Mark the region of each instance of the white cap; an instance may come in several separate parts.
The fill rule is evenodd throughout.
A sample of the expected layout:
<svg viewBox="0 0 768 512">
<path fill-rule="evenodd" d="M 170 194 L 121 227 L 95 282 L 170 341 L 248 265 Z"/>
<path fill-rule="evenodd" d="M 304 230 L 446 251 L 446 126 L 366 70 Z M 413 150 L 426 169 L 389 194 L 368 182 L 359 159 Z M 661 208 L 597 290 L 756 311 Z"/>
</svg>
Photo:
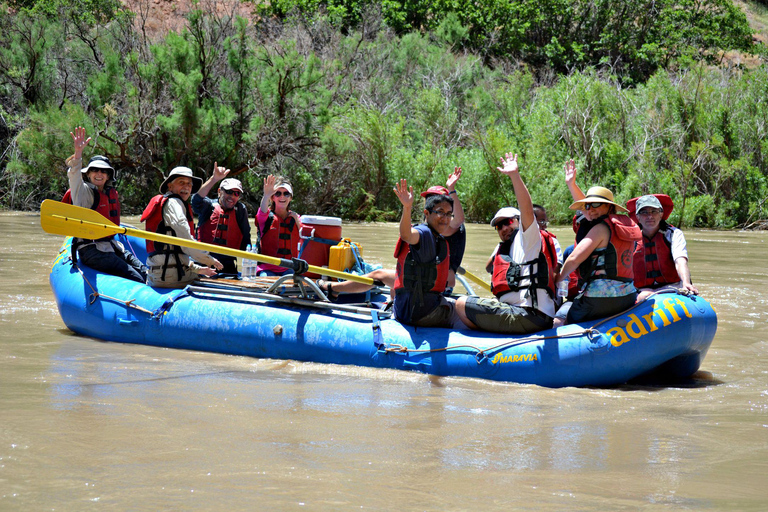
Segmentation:
<svg viewBox="0 0 768 512">
<path fill-rule="evenodd" d="M 244 191 L 242 185 L 240 181 L 234 178 L 227 178 L 222 181 L 219 187 L 220 189 L 229 190 L 239 190 L 242 194 Z"/>
<path fill-rule="evenodd" d="M 497 212 L 489 224 L 493 227 L 499 222 L 503 220 L 521 216 L 521 212 L 517 208 L 511 207 L 504 207 L 497 211 Z"/>
</svg>

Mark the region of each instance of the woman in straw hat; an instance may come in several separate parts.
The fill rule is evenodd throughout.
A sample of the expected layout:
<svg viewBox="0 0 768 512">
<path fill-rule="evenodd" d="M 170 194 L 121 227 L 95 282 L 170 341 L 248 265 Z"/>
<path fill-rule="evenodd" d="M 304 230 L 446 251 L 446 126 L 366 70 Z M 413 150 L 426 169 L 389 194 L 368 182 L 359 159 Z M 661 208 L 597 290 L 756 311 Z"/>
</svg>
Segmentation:
<svg viewBox="0 0 768 512">
<path fill-rule="evenodd" d="M 636 243 L 641 237 L 640 229 L 627 215 L 617 215 L 618 211 L 627 212 L 626 208 L 615 202 L 613 193 L 609 189 L 599 186 L 591 187 L 585 196 L 575 183 L 576 167 L 572 159 L 565 167 L 566 181 L 575 201 L 569 208 L 583 212 L 585 219 L 578 225 L 575 248 L 564 264 L 558 279 L 558 283 L 577 269 L 584 284 L 573 302 L 564 304 L 557 313 L 555 325 L 581 322 L 613 315 L 630 308 L 635 302 L 638 292 L 633 283 L 632 258 Z"/>
</svg>

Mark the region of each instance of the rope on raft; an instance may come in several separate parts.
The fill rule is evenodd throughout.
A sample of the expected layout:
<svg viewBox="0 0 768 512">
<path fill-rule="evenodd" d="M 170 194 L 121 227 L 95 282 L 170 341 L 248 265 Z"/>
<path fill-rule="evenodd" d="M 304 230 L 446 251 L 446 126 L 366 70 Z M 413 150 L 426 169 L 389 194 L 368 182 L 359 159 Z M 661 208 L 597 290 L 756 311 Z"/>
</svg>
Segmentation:
<svg viewBox="0 0 768 512">
<path fill-rule="evenodd" d="M 609 317 L 603 318 L 591 326 L 580 331 L 562 335 L 542 336 L 531 336 L 499 344 L 495 346 L 482 349 L 469 344 L 453 345 L 454 346 L 432 349 L 410 349 L 400 344 L 382 345 L 378 347 L 381 352 L 390 353 L 412 354 L 425 353 L 435 353 L 458 349 L 470 349 L 476 351 L 476 360 L 480 363 L 489 356 L 486 354 L 534 341 L 538 341 L 550 339 L 554 339 L 587 336 L 591 342 L 603 334 L 597 327 L 619 316 L 624 315 L 638 307 L 649 298 L 655 295 L 670 293 L 689 295 L 683 291 L 664 290 L 660 292 L 654 292 L 641 302 L 637 303 L 628 309 Z"/>
<path fill-rule="evenodd" d="M 152 316 L 153 312 L 135 304 L 134 303 L 136 299 L 131 299 L 126 301 L 102 294 L 95 289 L 93 285 L 92 285 L 79 267 L 70 257 L 69 259 L 74 267 L 79 273 L 83 279 L 88 285 L 91 288 L 92 292 L 89 296 L 89 303 L 90 305 L 94 304 L 97 299 L 102 298 L 111 300 L 124 305 L 130 308 L 136 309 Z"/>
</svg>

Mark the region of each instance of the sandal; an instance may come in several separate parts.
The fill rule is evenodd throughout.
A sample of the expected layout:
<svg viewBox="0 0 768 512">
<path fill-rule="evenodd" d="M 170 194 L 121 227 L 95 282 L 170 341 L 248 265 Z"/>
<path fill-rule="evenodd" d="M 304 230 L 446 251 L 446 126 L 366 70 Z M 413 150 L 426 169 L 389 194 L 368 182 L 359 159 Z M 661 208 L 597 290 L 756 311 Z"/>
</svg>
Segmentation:
<svg viewBox="0 0 768 512">
<path fill-rule="evenodd" d="M 324 292 L 329 300 L 333 301 L 337 298 L 337 294 L 333 293 L 331 282 L 321 279 L 316 280 L 316 284 L 320 290 Z"/>
</svg>

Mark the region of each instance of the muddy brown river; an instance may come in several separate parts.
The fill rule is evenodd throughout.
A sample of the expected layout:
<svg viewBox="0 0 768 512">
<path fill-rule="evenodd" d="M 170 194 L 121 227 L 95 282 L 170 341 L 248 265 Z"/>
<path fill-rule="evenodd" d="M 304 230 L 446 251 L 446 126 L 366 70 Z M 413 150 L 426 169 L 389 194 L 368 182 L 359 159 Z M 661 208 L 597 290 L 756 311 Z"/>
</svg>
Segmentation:
<svg viewBox="0 0 768 512">
<path fill-rule="evenodd" d="M 765 262 L 768 233 L 687 230 L 692 273 L 702 295 L 714 305 L 719 318 L 718 333 L 702 366 L 702 378 L 680 386 L 626 386 L 604 389 L 555 389 L 461 378 L 437 378 L 410 372 L 247 358 L 104 342 L 72 334 L 61 321 L 48 283 L 49 269 L 63 238 L 42 233 L 37 213 L 0 213 L 0 511 L 181 510 L 308 510 L 637 511 L 765 511 L 768 507 L 768 271 Z M 396 224 L 345 224 L 343 234 L 362 244 L 367 261 L 392 266 Z M 488 225 L 470 225 L 465 267 L 479 276 L 498 238 Z M 573 238 L 566 229 L 554 229 L 562 241 Z"/>
</svg>

